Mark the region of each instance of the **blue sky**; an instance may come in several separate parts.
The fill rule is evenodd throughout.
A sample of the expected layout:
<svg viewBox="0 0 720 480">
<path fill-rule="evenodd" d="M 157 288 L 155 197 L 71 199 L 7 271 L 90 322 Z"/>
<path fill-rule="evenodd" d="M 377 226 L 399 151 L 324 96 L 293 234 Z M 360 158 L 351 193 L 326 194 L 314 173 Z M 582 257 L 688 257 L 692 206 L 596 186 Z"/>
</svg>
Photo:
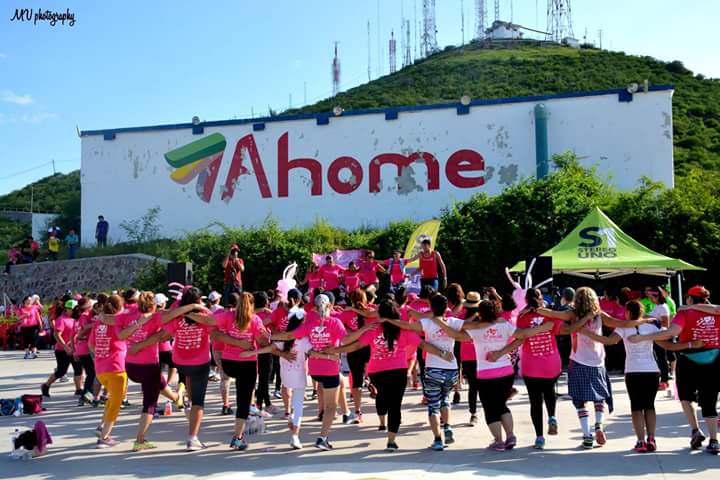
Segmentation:
<svg viewBox="0 0 720 480">
<path fill-rule="evenodd" d="M 285 108 L 302 105 L 306 94 L 308 104 L 326 97 L 332 92 L 330 68 L 334 40 L 339 42 L 343 90 L 367 81 L 367 20 L 371 21 L 371 63 L 373 79 L 378 75 L 378 4 L 383 57 L 381 73 L 387 74 L 387 42 L 392 28 L 399 38 L 401 6 L 413 25 L 415 2 L 420 17 L 422 0 L 347 0 L 187 1 L 132 1 L 112 2 L 44 1 L 41 8 L 64 12 L 68 8 L 75 16 L 75 26 L 12 21 L 16 8 L 39 8 L 39 3 L 19 0 L 0 2 L 0 193 L 5 193 L 52 173 L 52 159 L 58 171 L 67 172 L 80 167 L 80 143 L 75 129 L 93 129 L 184 122 L 196 115 L 205 120 L 240 118 Z M 720 78 L 720 56 L 716 31 L 720 13 L 720 0 L 694 0 L 686 3 L 667 0 L 573 0 L 574 36 L 597 41 L 598 29 L 603 29 L 603 48 L 653 56 L 665 60 L 682 60 L 691 71 Z M 533 28 L 546 29 L 545 0 L 501 0 L 501 17 Z M 437 0 L 438 43 L 442 46 L 461 43 L 461 0 Z M 474 32 L 473 0 L 464 0 L 466 42 Z"/>
</svg>

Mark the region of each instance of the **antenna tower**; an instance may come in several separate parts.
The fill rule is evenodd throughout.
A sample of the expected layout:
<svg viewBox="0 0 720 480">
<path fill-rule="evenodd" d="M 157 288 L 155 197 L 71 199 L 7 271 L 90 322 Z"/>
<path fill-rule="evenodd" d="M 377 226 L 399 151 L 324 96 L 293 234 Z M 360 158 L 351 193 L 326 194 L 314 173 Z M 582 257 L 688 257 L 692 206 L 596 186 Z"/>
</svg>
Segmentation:
<svg viewBox="0 0 720 480">
<path fill-rule="evenodd" d="M 476 23 L 475 39 L 480 40 L 485 39 L 485 32 L 487 27 L 486 23 L 487 13 L 487 0 L 475 0 L 475 25 Z"/>
<path fill-rule="evenodd" d="M 371 31 L 370 20 L 368 20 L 367 23 L 367 32 L 368 40 L 367 44 L 368 54 L 368 65 L 367 69 L 368 75 L 368 81 L 371 81 Z"/>
<path fill-rule="evenodd" d="M 461 45 L 465 45 L 465 31 L 464 10 L 464 4 L 463 0 L 460 1 L 461 17 Z"/>
<path fill-rule="evenodd" d="M 423 0 L 423 27 L 422 50 L 423 55 L 427 56 L 438 51 L 435 11 L 435 0 Z"/>
<path fill-rule="evenodd" d="M 340 73 L 341 75 L 340 61 L 338 55 L 338 43 L 340 42 L 334 41 L 334 56 L 332 64 L 333 98 L 339 93 L 340 87 Z"/>
<path fill-rule="evenodd" d="M 499 21 L 500 19 L 500 0 L 494 0 L 494 19 L 495 21 Z"/>
<path fill-rule="evenodd" d="M 548 40 L 554 41 L 560 43 L 566 37 L 574 37 L 572 25 L 571 4 L 570 0 L 548 0 L 547 15 L 547 24 Z"/>
<path fill-rule="evenodd" d="M 402 28 L 403 32 L 402 33 L 401 43 L 402 57 L 402 67 L 408 66 L 412 63 L 411 54 L 411 41 L 410 20 L 404 18 Z"/>
<path fill-rule="evenodd" d="M 391 74 L 395 73 L 397 69 L 396 66 L 396 41 L 394 37 L 394 31 L 391 31 L 391 38 L 389 42 L 389 73 Z"/>
</svg>

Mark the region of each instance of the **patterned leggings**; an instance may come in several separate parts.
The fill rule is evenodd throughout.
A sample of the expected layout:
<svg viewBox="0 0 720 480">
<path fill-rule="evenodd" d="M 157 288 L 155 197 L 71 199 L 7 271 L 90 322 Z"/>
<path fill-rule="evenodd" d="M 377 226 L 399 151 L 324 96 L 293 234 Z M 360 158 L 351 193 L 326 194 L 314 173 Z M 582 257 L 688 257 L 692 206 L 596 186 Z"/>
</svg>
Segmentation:
<svg viewBox="0 0 720 480">
<path fill-rule="evenodd" d="M 452 369 L 426 368 L 424 377 L 423 392 L 427 400 L 428 413 L 430 416 L 434 415 L 438 415 L 441 409 L 450 407 L 449 396 L 458 380 L 458 369 Z"/>
</svg>

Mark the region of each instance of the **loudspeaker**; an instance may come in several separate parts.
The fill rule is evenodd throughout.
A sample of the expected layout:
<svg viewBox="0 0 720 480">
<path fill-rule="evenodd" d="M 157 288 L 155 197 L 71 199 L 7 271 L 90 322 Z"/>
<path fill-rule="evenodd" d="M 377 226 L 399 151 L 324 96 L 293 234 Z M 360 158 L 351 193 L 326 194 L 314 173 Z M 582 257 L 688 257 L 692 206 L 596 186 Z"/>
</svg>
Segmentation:
<svg viewBox="0 0 720 480">
<path fill-rule="evenodd" d="M 533 261 L 533 259 L 535 260 L 533 268 L 531 272 L 532 278 L 532 287 L 552 277 L 552 257 L 548 256 L 541 256 L 537 257 L 531 257 L 525 260 L 527 269 Z M 549 287 L 553 284 L 551 281 L 550 283 L 543 285 L 543 287 Z"/>
<path fill-rule="evenodd" d="M 168 284 L 175 282 L 185 285 L 192 285 L 193 280 L 192 262 L 172 262 L 167 265 L 167 276 Z"/>
</svg>

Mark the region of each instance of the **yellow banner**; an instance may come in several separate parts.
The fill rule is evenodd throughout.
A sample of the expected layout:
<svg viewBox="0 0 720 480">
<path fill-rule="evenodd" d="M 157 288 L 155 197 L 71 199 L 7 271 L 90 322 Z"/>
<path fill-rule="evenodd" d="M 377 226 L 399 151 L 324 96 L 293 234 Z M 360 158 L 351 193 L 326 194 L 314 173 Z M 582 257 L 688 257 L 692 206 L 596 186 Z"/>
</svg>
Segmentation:
<svg viewBox="0 0 720 480">
<path fill-rule="evenodd" d="M 432 247 L 434 250 L 440 227 L 440 220 L 430 220 L 418 226 L 409 239 L 404 256 L 404 258 L 410 258 L 420 252 L 422 240 L 426 238 L 430 239 Z M 419 261 L 415 261 L 406 265 L 409 268 L 419 268 Z"/>
</svg>

